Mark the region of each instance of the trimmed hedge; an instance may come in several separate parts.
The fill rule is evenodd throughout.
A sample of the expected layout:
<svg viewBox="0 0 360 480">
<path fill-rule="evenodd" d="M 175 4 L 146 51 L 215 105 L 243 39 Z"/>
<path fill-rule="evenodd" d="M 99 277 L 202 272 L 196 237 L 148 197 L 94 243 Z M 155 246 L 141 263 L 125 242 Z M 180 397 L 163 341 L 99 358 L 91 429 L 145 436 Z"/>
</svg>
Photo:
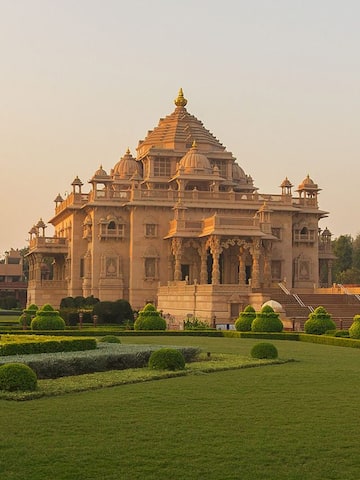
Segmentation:
<svg viewBox="0 0 360 480">
<path fill-rule="evenodd" d="M 321 335 L 302 334 L 302 332 L 299 336 L 299 340 L 304 342 L 336 346 L 356 348 L 360 348 L 360 340 L 355 339 L 340 337 Z"/>
<path fill-rule="evenodd" d="M 103 343 L 95 350 L 80 352 L 60 352 L 49 355 L 25 355 L 19 358 L 20 361 L 27 365 L 35 371 L 38 379 L 47 379 L 91 373 L 110 370 L 118 370 L 147 367 L 151 353 L 160 348 L 157 346 L 129 346 L 107 343 Z M 182 354 L 186 362 L 193 361 L 200 352 L 199 348 L 193 347 L 179 347 L 178 349 Z M 5 357 L 11 361 L 17 361 L 17 357 Z M 0 357 L 0 363 L 5 363 L 5 359 Z"/>
<path fill-rule="evenodd" d="M 251 326 L 253 321 L 256 317 L 256 313 L 254 308 L 250 305 L 248 305 L 244 310 L 244 311 L 240 313 L 238 318 L 235 322 L 235 330 L 243 332 L 247 331 L 251 331 Z"/>
<path fill-rule="evenodd" d="M 114 335 L 105 335 L 99 339 L 99 342 L 112 343 L 121 343 L 121 341 L 118 336 Z"/>
<path fill-rule="evenodd" d="M 180 351 L 175 349 L 169 348 L 162 348 L 152 353 L 149 359 L 149 367 L 153 369 L 164 370 L 169 370 L 173 371 L 178 370 L 183 370 L 185 367 L 185 361 L 184 357 Z"/>
<path fill-rule="evenodd" d="M 261 310 L 261 311 L 256 314 L 256 318 L 252 321 L 251 330 L 255 332 L 282 332 L 283 328 L 283 324 L 279 317 L 279 314 L 275 312 L 271 306 L 265 305 Z"/>
<path fill-rule="evenodd" d="M 36 390 L 37 386 L 37 378 L 36 374 L 28 365 L 20 363 L 8 363 L 0 366 L 0 390 L 11 391 L 32 391 Z"/>
<path fill-rule="evenodd" d="M 23 355 L 43 353 L 66 352 L 93 350 L 97 348 L 97 344 L 96 339 L 88 338 L 83 338 L 79 339 L 67 339 L 53 340 L 37 341 L 15 342 L 6 343 L 0 346 L 0 355 L 4 356 L 17 355 Z"/>
<path fill-rule="evenodd" d="M 31 330 L 64 330 L 66 325 L 64 319 L 59 315 L 59 311 L 54 310 L 50 304 L 45 304 L 41 309 L 37 310 L 36 315 L 31 322 Z"/>
<path fill-rule="evenodd" d="M 349 335 L 351 338 L 358 339 L 360 338 L 360 315 L 355 315 L 353 319 L 353 322 L 349 329 Z"/>
<path fill-rule="evenodd" d="M 253 358 L 262 359 L 274 359 L 278 357 L 278 353 L 277 349 L 273 344 L 265 342 L 261 343 L 259 343 L 254 345 L 251 350 L 251 355 Z"/>
<path fill-rule="evenodd" d="M 336 326 L 335 322 L 331 319 L 331 315 L 327 312 L 325 308 L 321 306 L 319 306 L 310 314 L 307 320 L 304 325 L 304 330 L 306 334 L 321 335 L 325 334 L 325 331 L 336 330 Z"/>
<path fill-rule="evenodd" d="M 162 317 L 160 312 L 156 310 L 155 306 L 149 302 L 139 313 L 134 325 L 134 330 L 158 330 L 162 331 L 166 330 L 167 325 L 165 319 Z"/>
</svg>

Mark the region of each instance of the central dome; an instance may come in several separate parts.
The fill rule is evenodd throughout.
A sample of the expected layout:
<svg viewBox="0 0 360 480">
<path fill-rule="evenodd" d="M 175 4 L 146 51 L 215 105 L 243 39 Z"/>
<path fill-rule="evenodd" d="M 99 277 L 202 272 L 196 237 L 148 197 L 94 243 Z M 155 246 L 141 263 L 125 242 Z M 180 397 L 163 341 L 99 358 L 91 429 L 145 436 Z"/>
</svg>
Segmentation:
<svg viewBox="0 0 360 480">
<path fill-rule="evenodd" d="M 180 169 L 183 169 L 184 173 L 191 173 L 202 172 L 210 174 L 212 171 L 211 165 L 209 159 L 205 155 L 198 152 L 198 150 L 195 140 L 191 148 L 185 155 L 181 160 L 179 165 Z"/>
</svg>

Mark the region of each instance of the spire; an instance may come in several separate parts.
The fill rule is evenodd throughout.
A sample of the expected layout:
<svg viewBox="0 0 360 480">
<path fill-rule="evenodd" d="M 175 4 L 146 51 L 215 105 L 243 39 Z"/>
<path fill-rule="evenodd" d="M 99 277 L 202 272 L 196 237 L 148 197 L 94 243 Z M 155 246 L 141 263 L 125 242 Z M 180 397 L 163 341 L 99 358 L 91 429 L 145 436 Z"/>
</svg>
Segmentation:
<svg viewBox="0 0 360 480">
<path fill-rule="evenodd" d="M 187 99 L 185 99 L 183 93 L 182 88 L 180 88 L 178 95 L 178 96 L 174 101 L 174 102 L 177 107 L 185 107 L 187 103 Z"/>
</svg>

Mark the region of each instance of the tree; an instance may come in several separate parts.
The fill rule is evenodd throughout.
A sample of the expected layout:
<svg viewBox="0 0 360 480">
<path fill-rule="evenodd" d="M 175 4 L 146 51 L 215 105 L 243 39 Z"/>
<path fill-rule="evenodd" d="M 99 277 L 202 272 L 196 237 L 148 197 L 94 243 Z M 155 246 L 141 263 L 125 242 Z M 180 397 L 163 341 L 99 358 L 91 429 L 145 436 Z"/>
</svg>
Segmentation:
<svg viewBox="0 0 360 480">
<path fill-rule="evenodd" d="M 337 258 L 334 263 L 333 269 L 333 273 L 334 279 L 337 283 L 342 283 L 341 278 L 341 274 L 352 267 L 353 255 L 353 238 L 349 235 L 342 235 L 338 238 L 332 242 L 332 247 L 333 251 Z"/>
</svg>

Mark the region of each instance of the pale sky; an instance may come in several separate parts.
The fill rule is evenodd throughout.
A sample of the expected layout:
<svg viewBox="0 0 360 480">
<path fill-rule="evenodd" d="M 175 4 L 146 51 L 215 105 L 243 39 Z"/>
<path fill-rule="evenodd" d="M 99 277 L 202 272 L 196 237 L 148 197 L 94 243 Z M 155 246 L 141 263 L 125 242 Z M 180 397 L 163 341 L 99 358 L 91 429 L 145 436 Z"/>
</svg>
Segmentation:
<svg viewBox="0 0 360 480">
<path fill-rule="evenodd" d="M 335 238 L 343 234 L 355 236 L 360 233 L 360 142 L 359 127 L 360 105 L 360 2 L 355 0 L 75 0 L 0 0 L 0 149 L 1 171 L 0 206 L 0 257 L 7 249 L 27 247 L 28 231 L 41 217 L 46 223 L 53 216 L 55 196 L 72 191 L 71 183 L 77 174 L 84 183 L 83 191 L 89 191 L 88 181 L 101 164 L 108 173 L 129 147 L 135 157 L 138 142 L 175 108 L 173 101 L 181 86 L 188 101 L 187 107 L 233 154 L 246 173 L 251 175 L 260 192 L 279 194 L 281 181 L 287 176 L 296 188 L 308 174 L 320 186 L 319 207 L 331 213 L 319 226 L 329 228 Z M 49 225 L 47 235 L 52 236 L 53 228 Z"/>
</svg>

